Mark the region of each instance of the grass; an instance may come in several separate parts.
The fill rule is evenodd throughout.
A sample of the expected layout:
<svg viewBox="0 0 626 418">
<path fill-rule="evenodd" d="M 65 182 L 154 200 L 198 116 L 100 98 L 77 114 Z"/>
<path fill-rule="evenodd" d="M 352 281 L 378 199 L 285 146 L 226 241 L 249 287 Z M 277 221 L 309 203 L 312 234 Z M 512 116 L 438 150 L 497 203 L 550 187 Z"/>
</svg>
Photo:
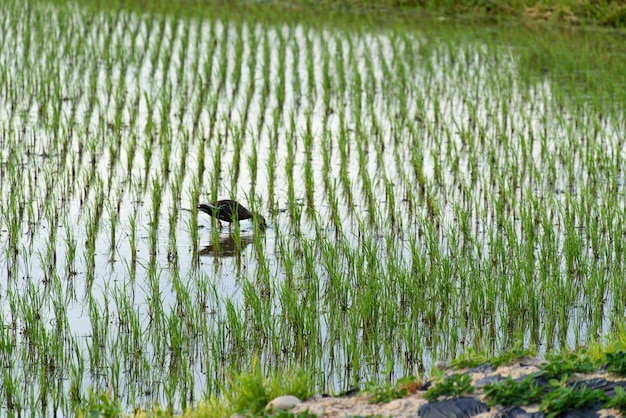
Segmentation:
<svg viewBox="0 0 626 418">
<path fill-rule="evenodd" d="M 522 20 L 526 22 L 538 22 L 574 26 L 590 26 L 623 27 L 626 22 L 624 4 L 618 1 L 604 2 L 565 0 L 533 1 L 510 0 L 502 2 L 495 2 L 488 0 L 450 0 L 446 1 L 406 0 L 383 1 L 379 0 L 352 0 L 330 1 L 290 0 L 282 10 L 292 18 L 306 10 L 309 18 L 313 16 L 322 19 L 341 19 L 342 13 L 347 12 L 351 14 L 357 13 L 364 15 L 364 19 L 374 23 L 383 14 L 394 14 L 396 19 L 400 17 L 414 18 L 419 15 L 426 15 L 430 18 L 470 20 L 496 20 L 501 21 Z M 197 5 L 192 2 L 184 2 L 184 8 L 191 10 L 197 15 L 206 12 L 206 5 Z M 151 10 L 158 10 L 170 5 L 163 0 L 150 3 Z M 235 9 L 242 8 L 239 3 L 227 5 Z M 139 3 L 125 6 L 137 8 L 145 5 Z M 246 9 L 255 8 L 247 4 L 243 4 Z M 219 7 L 225 7 L 220 3 Z"/>
<path fill-rule="evenodd" d="M 305 17 L 278 17 L 271 8 L 218 9 L 210 5 L 152 3 L 138 14 L 137 4 L 100 5 L 41 0 L 26 6 L 10 1 L 0 14 L 3 43 L 20 46 L 18 53 L 0 52 L 0 259 L 3 337 L 0 359 L 14 367 L 3 372 L 4 404 L 32 415 L 72 415 L 89 403 L 90 393 L 108 392 L 126 411 L 159 403 L 168 413 L 197 405 L 205 397 L 222 399 L 238 382 L 227 378 L 252 369 L 252 353 L 258 354 L 258 390 L 273 394 L 263 379 L 282 365 L 304 368 L 317 392 L 340 390 L 371 380 L 395 388 L 395 376 L 417 375 L 439 359 L 458 358 L 468 348 L 501 362 L 558 348 L 565 351 L 623 327 L 623 225 L 624 59 L 618 32 L 516 25 L 510 32 L 495 26 L 425 21 L 420 26 L 391 12 L 382 18 L 337 11 L 326 17 L 317 9 Z M 230 232 L 195 211 L 198 202 L 233 197 L 267 217 L 270 225 L 263 234 L 254 223 L 236 223 Z M 614 368 L 620 372 L 621 353 L 615 349 Z"/>
<path fill-rule="evenodd" d="M 370 403 L 386 403 L 396 399 L 402 398 L 415 393 L 420 389 L 423 383 L 422 378 L 420 377 L 410 375 L 410 376 L 403 377 L 394 382 L 390 379 L 382 386 L 375 382 L 365 385 L 364 391 L 368 393 Z M 390 362 L 387 365 L 387 373 L 390 378 L 394 368 L 394 364 Z"/>
</svg>

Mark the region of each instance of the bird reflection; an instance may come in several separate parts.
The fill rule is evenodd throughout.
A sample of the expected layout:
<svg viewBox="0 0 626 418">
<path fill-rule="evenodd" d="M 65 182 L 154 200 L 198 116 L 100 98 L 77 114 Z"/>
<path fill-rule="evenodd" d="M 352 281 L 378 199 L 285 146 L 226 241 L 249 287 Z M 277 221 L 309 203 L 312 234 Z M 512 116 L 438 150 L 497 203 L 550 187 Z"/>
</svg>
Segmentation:
<svg viewBox="0 0 626 418">
<path fill-rule="evenodd" d="M 254 236 L 253 234 L 247 234 L 239 235 L 238 240 L 234 234 L 220 234 L 217 243 L 213 240 L 207 245 L 202 247 L 199 252 L 199 256 L 206 256 L 229 257 L 238 256 L 249 244 L 253 242 Z"/>
</svg>

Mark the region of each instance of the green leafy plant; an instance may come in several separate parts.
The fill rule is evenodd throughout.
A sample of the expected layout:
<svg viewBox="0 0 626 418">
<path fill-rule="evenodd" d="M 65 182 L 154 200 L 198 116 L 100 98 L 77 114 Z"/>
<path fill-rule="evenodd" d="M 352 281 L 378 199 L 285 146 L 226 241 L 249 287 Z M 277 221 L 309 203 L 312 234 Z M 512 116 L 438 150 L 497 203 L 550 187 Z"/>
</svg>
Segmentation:
<svg viewBox="0 0 626 418">
<path fill-rule="evenodd" d="M 242 412 L 260 413 L 271 399 L 266 382 L 262 374 L 261 367 L 256 362 L 249 373 L 242 373 L 235 379 L 233 387 L 233 396 L 231 401 L 235 411 Z"/>
<path fill-rule="evenodd" d="M 528 348 L 524 348 L 522 344 L 518 344 L 501 354 L 495 357 L 491 361 L 491 365 L 496 368 L 501 366 L 510 364 L 514 361 L 518 359 L 530 356 L 536 356 L 536 347 L 532 346 Z"/>
<path fill-rule="evenodd" d="M 548 418 L 555 417 L 560 415 L 569 410 L 576 408 L 583 408 L 592 406 L 599 402 L 607 401 L 607 397 L 601 389 L 593 390 L 584 385 L 577 388 L 570 386 L 566 386 L 561 383 L 557 388 L 545 396 L 542 401 L 539 409 L 544 412 Z"/>
<path fill-rule="evenodd" d="M 402 398 L 408 395 L 408 391 L 404 388 L 390 387 L 392 388 L 380 388 L 375 390 L 371 393 L 371 397 L 369 402 L 373 404 L 380 403 L 386 403 L 396 399 Z"/>
<path fill-rule="evenodd" d="M 497 404 L 510 405 L 517 405 L 515 406 L 526 405 L 539 401 L 543 392 L 543 388 L 539 384 L 535 382 L 532 374 L 524 379 L 517 381 L 508 376 L 506 380 L 495 382 L 493 384 L 485 386 L 483 390 L 488 399 L 487 405 L 491 407 Z"/>
<path fill-rule="evenodd" d="M 563 377 L 568 378 L 575 373 L 587 373 L 595 371 L 597 367 L 591 360 L 589 356 L 583 352 L 577 353 L 571 352 L 573 353 L 563 353 L 552 356 L 548 363 L 543 364 L 540 368 L 542 375 L 549 379 L 563 379 Z"/>
<path fill-rule="evenodd" d="M 471 393 L 475 390 L 472 384 L 472 380 L 470 375 L 464 374 L 452 374 L 454 375 L 444 378 L 443 380 L 436 383 L 425 392 L 424 396 L 427 400 L 431 401 L 435 400 L 441 396 L 452 397 L 456 397 Z"/>
<path fill-rule="evenodd" d="M 311 376 L 300 369 L 294 370 L 280 371 L 273 374 L 268 378 L 264 376 L 258 357 L 254 356 L 249 371 L 239 374 L 233 381 L 227 398 L 235 411 L 240 412 L 256 414 L 262 413 L 270 400 L 278 396 L 285 395 L 292 395 L 302 399 L 310 398 L 312 385 Z"/>
<path fill-rule="evenodd" d="M 293 413 L 289 411 L 281 410 L 275 411 L 267 411 L 262 414 L 264 415 L 259 415 L 259 417 L 266 418 L 317 418 L 318 416 L 308 411 L 308 410 L 297 413 Z"/>
<path fill-rule="evenodd" d="M 374 386 L 366 391 L 371 395 L 369 402 L 373 404 L 378 403 L 386 403 L 396 399 L 402 398 L 410 394 L 418 391 L 422 383 L 420 379 L 414 376 L 408 376 L 398 380 L 393 387 L 385 386 L 387 387 L 380 387 Z"/>
<path fill-rule="evenodd" d="M 488 363 L 489 359 L 486 353 L 482 352 L 478 352 L 472 348 L 467 348 L 460 356 L 451 361 L 452 366 L 456 369 L 465 368 L 471 368 L 479 366 Z"/>
<path fill-rule="evenodd" d="M 491 364 L 494 368 L 509 364 L 515 360 L 524 357 L 536 355 L 536 349 L 533 345 L 528 348 L 524 348 L 522 344 L 517 344 L 510 349 L 505 351 L 499 355 L 490 359 L 487 353 L 482 351 L 478 352 L 472 348 L 468 348 L 458 357 L 451 362 L 452 366 L 456 369 L 465 368 L 472 368 L 487 364 Z"/>
<path fill-rule="evenodd" d="M 626 392 L 623 388 L 619 386 L 615 386 L 614 390 L 615 392 L 614 396 L 610 397 L 610 399 L 602 406 L 605 408 L 614 408 L 619 410 L 622 414 L 626 414 Z"/>
<path fill-rule="evenodd" d="M 606 359 L 608 363 L 608 371 L 622 376 L 626 375 L 626 350 L 619 350 L 615 352 L 606 352 Z"/>
</svg>

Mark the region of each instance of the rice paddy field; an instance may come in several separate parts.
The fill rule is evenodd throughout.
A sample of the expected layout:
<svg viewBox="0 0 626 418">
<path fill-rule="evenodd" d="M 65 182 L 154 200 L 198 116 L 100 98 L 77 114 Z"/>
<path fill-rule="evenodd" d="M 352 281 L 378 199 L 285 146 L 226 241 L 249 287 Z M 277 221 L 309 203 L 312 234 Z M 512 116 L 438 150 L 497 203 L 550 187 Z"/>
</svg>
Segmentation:
<svg viewBox="0 0 626 418">
<path fill-rule="evenodd" d="M 129 410 L 158 403 L 179 412 L 227 389 L 231 376 L 257 362 L 268 372 L 299 367 L 311 375 L 315 392 L 335 391 L 427 372 L 436 360 L 453 358 L 469 348 L 496 354 L 517 344 L 537 346 L 539 353 L 581 346 L 623 330 L 626 299 L 625 272 L 626 35 L 619 31 L 512 24 L 499 26 L 286 6 L 136 5 L 105 6 L 82 2 L 8 0 L 0 11 L 0 384 L 2 415 L 73 416 L 93 392 L 107 392 Z M 267 230 L 248 220 L 220 228 L 214 218 L 196 212 L 196 204 L 232 197 L 269 220 Z"/>
</svg>

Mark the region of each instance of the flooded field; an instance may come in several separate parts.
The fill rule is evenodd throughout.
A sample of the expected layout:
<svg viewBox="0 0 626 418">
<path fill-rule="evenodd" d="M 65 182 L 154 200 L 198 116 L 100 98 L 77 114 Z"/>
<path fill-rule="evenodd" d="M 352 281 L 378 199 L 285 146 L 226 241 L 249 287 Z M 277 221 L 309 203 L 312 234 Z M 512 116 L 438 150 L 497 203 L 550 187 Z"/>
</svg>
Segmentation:
<svg viewBox="0 0 626 418">
<path fill-rule="evenodd" d="M 436 23 L 371 25 L 349 16 L 327 23 L 233 12 L 192 13 L 181 7 L 175 10 L 97 9 L 81 5 L 35 1 L 27 7 L 12 1 L 0 13 L 0 355 L 3 414 L 22 411 L 39 415 L 70 415 L 88 398 L 90 389 L 109 392 L 128 409 L 160 403 L 178 411 L 224 389 L 233 373 L 247 368 L 256 357 L 267 371 L 299 366 L 313 375 L 316 392 L 330 391 L 429 371 L 435 360 L 451 358 L 469 348 L 496 353 L 520 343 L 546 350 L 577 347 L 623 327 L 626 298 L 624 253 L 626 224 L 624 183 L 626 52 L 622 33 L 570 33 L 555 44 L 554 61 L 580 58 L 562 78 L 538 49 L 552 35 L 515 26 L 500 34 L 497 28 Z M 268 220 L 265 231 L 247 219 L 229 227 L 194 209 L 200 203 L 232 197 Z M 614 77 L 615 89 L 602 88 L 605 78 Z M 589 55 L 566 51 L 579 47 Z"/>
</svg>

